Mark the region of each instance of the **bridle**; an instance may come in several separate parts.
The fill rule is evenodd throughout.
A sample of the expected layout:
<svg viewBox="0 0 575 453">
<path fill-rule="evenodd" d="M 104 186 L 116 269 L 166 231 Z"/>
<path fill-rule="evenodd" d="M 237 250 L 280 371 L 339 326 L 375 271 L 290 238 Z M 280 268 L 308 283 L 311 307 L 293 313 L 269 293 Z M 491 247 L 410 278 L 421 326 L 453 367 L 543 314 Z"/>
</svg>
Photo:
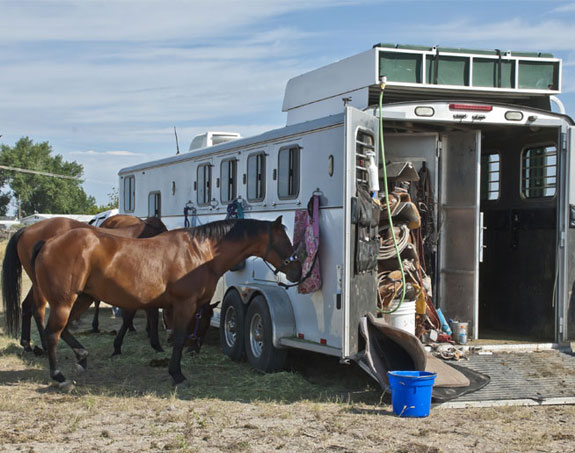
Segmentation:
<svg viewBox="0 0 575 453">
<path fill-rule="evenodd" d="M 267 247 L 263 257 L 264 262 L 272 272 L 276 275 L 280 272 L 284 272 L 283 269 L 284 269 L 293 262 L 299 261 L 294 250 L 288 257 L 281 259 L 281 262 L 280 266 L 275 269 L 272 266 L 268 261 L 267 257 L 270 251 L 273 251 L 281 258 L 284 251 L 280 250 L 275 244 L 274 245 L 272 231 L 273 233 L 273 224 L 270 224 L 268 228 L 268 234 L 269 238 Z"/>
</svg>

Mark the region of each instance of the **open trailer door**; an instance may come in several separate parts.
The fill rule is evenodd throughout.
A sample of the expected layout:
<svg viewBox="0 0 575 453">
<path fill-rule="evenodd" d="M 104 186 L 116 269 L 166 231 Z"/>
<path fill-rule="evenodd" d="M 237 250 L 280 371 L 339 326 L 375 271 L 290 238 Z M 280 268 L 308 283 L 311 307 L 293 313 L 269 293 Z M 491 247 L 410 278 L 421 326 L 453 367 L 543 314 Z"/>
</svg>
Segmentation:
<svg viewBox="0 0 575 453">
<path fill-rule="evenodd" d="M 558 219 L 560 226 L 558 230 L 558 270 L 557 313 L 556 341 L 563 342 L 575 339 L 575 155 L 575 126 L 566 126 L 562 131 L 561 137 L 560 170 L 560 181 L 566 181 L 560 184 L 559 194 L 563 196 L 558 205 L 564 209 L 559 209 Z M 561 187 L 565 187 L 564 192 Z"/>
<path fill-rule="evenodd" d="M 375 313 L 377 304 L 377 265 L 358 269 L 358 265 L 356 261 L 356 251 L 358 239 L 358 226 L 352 218 L 352 211 L 355 207 L 358 195 L 358 186 L 367 184 L 368 178 L 366 165 L 368 153 L 374 152 L 378 161 L 378 119 L 369 113 L 347 106 L 345 110 L 345 187 L 344 208 L 345 212 L 343 286 L 341 295 L 337 295 L 336 307 L 343 305 L 343 356 L 348 357 L 358 353 L 359 341 L 359 329 L 360 319 L 370 313 Z"/>
<path fill-rule="evenodd" d="M 441 140 L 440 160 L 439 261 L 439 285 L 438 290 L 439 306 L 448 318 L 469 323 L 472 328 L 470 335 L 474 338 L 478 338 L 479 271 L 480 239 L 480 141 L 481 135 L 479 131 L 458 131 L 442 135 Z"/>
</svg>

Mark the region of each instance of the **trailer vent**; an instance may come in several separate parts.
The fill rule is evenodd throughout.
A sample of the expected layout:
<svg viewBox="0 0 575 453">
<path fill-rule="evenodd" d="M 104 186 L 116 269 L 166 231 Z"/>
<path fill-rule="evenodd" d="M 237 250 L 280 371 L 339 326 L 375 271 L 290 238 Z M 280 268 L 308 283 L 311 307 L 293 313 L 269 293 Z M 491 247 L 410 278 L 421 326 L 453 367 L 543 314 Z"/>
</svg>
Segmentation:
<svg viewBox="0 0 575 453">
<path fill-rule="evenodd" d="M 191 151 L 217 145 L 241 138 L 241 135 L 238 133 L 224 132 L 211 132 L 211 131 L 196 136 L 192 141 L 188 150 Z"/>
</svg>

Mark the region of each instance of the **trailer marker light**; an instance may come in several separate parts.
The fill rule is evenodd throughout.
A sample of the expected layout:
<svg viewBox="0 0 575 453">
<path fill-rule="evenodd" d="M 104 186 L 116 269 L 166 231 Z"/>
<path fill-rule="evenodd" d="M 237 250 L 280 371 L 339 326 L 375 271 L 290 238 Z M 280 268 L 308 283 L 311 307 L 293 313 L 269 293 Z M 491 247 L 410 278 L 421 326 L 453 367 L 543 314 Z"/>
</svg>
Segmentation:
<svg viewBox="0 0 575 453">
<path fill-rule="evenodd" d="M 505 112 L 505 119 L 511 121 L 521 121 L 523 118 L 523 113 L 519 111 L 509 111 Z"/>
<path fill-rule="evenodd" d="M 303 340 L 304 338 L 304 334 L 302 333 L 298 333 L 298 338 Z"/>
<path fill-rule="evenodd" d="M 415 115 L 421 117 L 431 117 L 433 116 L 435 112 L 433 108 L 429 106 L 419 106 L 415 108 Z"/>
<path fill-rule="evenodd" d="M 321 340 L 320 338 L 320 344 L 323 345 L 327 345 L 327 340 L 322 338 Z"/>
<path fill-rule="evenodd" d="M 484 111 L 488 112 L 492 111 L 493 107 L 494 106 L 488 105 L 465 104 L 461 104 L 453 103 L 449 105 L 449 109 L 452 110 L 457 110 L 480 111 Z"/>
</svg>

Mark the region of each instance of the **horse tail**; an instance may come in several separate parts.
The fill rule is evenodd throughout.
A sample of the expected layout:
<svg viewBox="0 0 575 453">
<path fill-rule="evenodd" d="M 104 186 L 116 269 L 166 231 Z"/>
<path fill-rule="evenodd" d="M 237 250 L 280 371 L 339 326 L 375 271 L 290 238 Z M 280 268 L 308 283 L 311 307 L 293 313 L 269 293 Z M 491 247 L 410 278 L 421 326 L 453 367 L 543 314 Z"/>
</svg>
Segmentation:
<svg viewBox="0 0 575 453">
<path fill-rule="evenodd" d="M 13 336 L 17 336 L 18 332 L 20 312 L 19 306 L 21 293 L 22 265 L 17 251 L 18 241 L 25 230 L 23 227 L 13 235 L 6 246 L 2 270 L 2 295 L 5 318 L 5 323 L 8 333 Z"/>
<path fill-rule="evenodd" d="M 37 258 L 37 257 L 44 245 L 45 245 L 46 241 L 42 240 L 37 242 L 36 242 L 33 248 L 32 256 L 31 259 L 31 263 L 32 273 L 35 274 L 35 262 Z"/>
</svg>

